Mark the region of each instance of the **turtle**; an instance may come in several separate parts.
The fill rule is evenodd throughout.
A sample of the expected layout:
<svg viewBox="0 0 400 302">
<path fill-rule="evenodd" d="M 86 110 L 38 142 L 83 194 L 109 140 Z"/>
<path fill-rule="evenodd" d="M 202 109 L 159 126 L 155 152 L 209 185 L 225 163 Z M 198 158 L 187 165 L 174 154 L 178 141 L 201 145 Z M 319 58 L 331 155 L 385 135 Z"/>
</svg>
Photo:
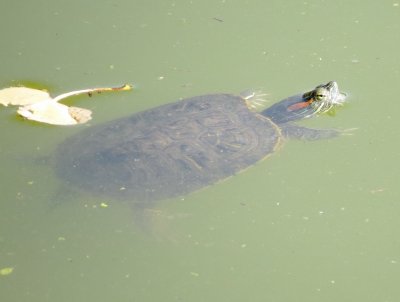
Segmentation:
<svg viewBox="0 0 400 302">
<path fill-rule="evenodd" d="M 344 103 L 347 95 L 339 91 L 337 82 L 331 81 L 317 86 L 311 91 L 286 98 L 261 111 L 257 111 L 252 108 L 256 97 L 252 95 L 238 95 L 221 93 L 195 96 L 133 114 L 133 115 L 90 127 L 68 138 L 58 146 L 56 154 L 56 173 L 76 189 L 99 196 L 145 203 L 180 197 L 225 179 L 253 165 L 272 154 L 289 138 L 312 140 L 334 138 L 342 132 L 335 129 L 314 129 L 296 125 L 295 121 L 312 117 Z"/>
</svg>

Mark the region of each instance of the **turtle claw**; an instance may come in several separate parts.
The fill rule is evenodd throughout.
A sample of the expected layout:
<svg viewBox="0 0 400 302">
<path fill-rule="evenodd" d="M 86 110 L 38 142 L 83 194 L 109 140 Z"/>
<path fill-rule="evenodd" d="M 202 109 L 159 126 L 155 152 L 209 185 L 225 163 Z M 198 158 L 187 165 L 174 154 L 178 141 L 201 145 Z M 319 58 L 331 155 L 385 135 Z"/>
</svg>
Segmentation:
<svg viewBox="0 0 400 302">
<path fill-rule="evenodd" d="M 261 108 L 265 107 L 265 103 L 267 103 L 268 102 L 266 98 L 268 95 L 267 93 L 263 93 L 260 91 L 251 90 L 247 90 L 240 93 L 240 96 L 245 100 L 248 107 L 250 109 L 253 111 L 257 111 L 260 107 Z"/>
<path fill-rule="evenodd" d="M 349 129 L 340 130 L 340 134 L 342 135 L 346 135 L 349 136 L 354 135 L 354 131 L 358 130 L 360 128 L 347 128 Z"/>
</svg>

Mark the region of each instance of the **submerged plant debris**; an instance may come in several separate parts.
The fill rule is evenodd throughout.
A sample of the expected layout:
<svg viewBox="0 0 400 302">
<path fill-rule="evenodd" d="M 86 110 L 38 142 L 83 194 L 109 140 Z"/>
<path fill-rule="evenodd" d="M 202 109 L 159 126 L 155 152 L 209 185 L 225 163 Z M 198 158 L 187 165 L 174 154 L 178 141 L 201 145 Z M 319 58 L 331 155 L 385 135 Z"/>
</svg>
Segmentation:
<svg viewBox="0 0 400 302">
<path fill-rule="evenodd" d="M 20 106 L 17 111 L 19 115 L 27 119 L 49 124 L 58 125 L 72 125 L 85 123 L 90 120 L 92 112 L 88 109 L 77 107 L 68 106 L 60 103 L 59 101 L 69 97 L 87 93 L 90 97 L 95 92 L 99 93 L 109 91 L 116 91 L 131 90 L 133 86 L 126 84 L 120 87 L 112 87 L 92 88 L 74 91 L 62 94 L 52 98 L 47 91 L 24 87 L 11 87 L 0 90 L 0 104 L 5 106 L 12 105 Z"/>
<path fill-rule="evenodd" d="M 14 271 L 14 267 L 7 267 L 0 269 L 0 274 L 1 276 L 5 276 L 9 275 Z"/>
</svg>

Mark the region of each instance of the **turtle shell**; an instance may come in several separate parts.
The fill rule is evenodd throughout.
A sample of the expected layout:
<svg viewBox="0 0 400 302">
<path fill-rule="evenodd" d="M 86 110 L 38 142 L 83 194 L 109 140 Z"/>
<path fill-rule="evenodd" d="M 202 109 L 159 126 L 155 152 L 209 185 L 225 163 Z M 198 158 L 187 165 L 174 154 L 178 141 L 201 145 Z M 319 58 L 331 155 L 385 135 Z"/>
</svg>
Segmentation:
<svg viewBox="0 0 400 302">
<path fill-rule="evenodd" d="M 126 200 L 151 201 L 182 196 L 226 178 L 254 164 L 273 152 L 280 144 L 282 135 L 278 126 L 269 119 L 250 110 L 242 97 L 228 94 L 213 94 L 198 96 L 137 113 L 131 116 L 89 128 L 69 138 L 59 145 L 56 157 L 57 173 L 69 183 L 80 189 L 101 196 L 108 196 Z"/>
</svg>

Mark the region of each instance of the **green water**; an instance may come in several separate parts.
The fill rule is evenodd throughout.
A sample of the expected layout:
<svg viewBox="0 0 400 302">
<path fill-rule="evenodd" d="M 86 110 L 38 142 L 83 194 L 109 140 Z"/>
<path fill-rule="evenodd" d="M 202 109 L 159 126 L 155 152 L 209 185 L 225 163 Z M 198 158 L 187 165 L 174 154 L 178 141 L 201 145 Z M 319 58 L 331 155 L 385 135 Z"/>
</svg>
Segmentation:
<svg viewBox="0 0 400 302">
<path fill-rule="evenodd" d="M 135 223 L 129 204 L 106 199 L 97 200 L 87 196 L 71 195 L 52 170 L 51 155 L 61 141 L 86 127 L 54 127 L 27 122 L 15 117 L 13 108 L 0 108 L 0 190 L 0 268 L 14 267 L 13 273 L 0 277 L 0 301 L 220 301 L 386 301 L 400 301 L 400 260 L 400 215 L 399 157 L 398 84 L 400 80 L 400 5 L 398 1 L 229 1 L 3 1 L 0 5 L 0 30 L 2 39 L 0 69 L 0 82 L 3 87 L 28 81 L 46 86 L 55 94 L 88 87 L 134 83 L 135 91 L 75 98 L 71 103 L 94 110 L 94 120 L 89 124 L 94 125 L 185 97 L 214 92 L 238 92 L 250 88 L 268 92 L 271 102 L 309 89 L 333 79 L 349 94 L 349 104 L 333 117 L 324 116 L 301 123 L 311 127 L 359 128 L 353 134 L 329 141 L 308 142 L 290 141 L 273 157 L 226 181 L 180 199 L 162 203 L 147 216 L 154 228 L 151 234 L 141 231 Z"/>
</svg>

